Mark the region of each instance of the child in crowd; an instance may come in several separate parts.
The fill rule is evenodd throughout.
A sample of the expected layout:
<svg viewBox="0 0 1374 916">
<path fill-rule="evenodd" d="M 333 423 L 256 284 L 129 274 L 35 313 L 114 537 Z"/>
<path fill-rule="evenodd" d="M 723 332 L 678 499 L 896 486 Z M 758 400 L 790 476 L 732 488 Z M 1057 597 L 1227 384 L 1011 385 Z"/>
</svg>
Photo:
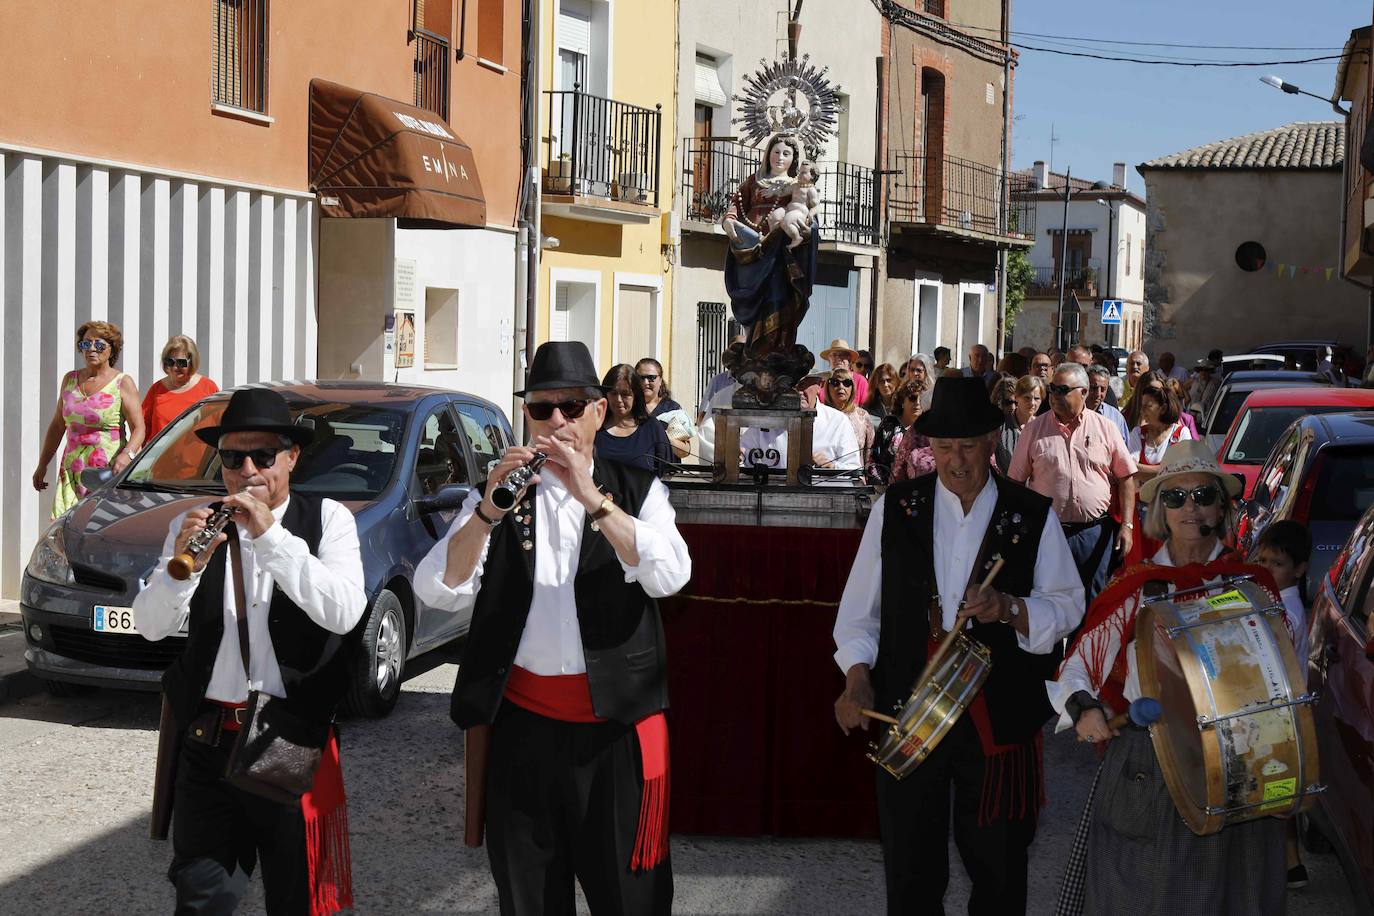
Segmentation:
<svg viewBox="0 0 1374 916">
<path fill-rule="evenodd" d="M 1312 544 L 1310 533 L 1302 524 L 1292 520 L 1281 520 L 1269 525 L 1260 535 L 1252 561 L 1269 570 L 1280 592 L 1285 611 L 1285 621 L 1292 636 L 1298 660 L 1305 676 L 1309 643 L 1308 621 L 1302 595 Z M 1300 858 L 1298 845 L 1297 822 L 1296 817 L 1288 822 L 1287 844 L 1288 887 L 1303 888 L 1308 882 L 1307 871 Z"/>
</svg>

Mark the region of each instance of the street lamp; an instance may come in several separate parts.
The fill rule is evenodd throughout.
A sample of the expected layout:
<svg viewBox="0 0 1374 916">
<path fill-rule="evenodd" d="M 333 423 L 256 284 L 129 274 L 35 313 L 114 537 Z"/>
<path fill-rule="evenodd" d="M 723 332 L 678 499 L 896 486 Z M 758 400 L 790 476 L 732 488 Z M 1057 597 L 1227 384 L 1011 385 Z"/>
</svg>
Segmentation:
<svg viewBox="0 0 1374 916">
<path fill-rule="evenodd" d="M 1349 110 L 1340 107 L 1338 99 L 1325 97 L 1303 90 L 1296 85 L 1287 82 L 1275 75 L 1266 75 L 1259 78 L 1261 82 L 1289 94 L 1301 94 L 1330 104 L 1334 111 L 1344 117 L 1350 114 Z"/>
</svg>

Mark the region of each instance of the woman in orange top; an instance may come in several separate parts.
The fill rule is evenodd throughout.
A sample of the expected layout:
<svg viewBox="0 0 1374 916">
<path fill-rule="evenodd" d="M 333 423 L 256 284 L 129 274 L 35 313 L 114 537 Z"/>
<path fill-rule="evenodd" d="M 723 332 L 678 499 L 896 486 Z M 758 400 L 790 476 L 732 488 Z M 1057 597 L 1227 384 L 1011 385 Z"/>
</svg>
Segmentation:
<svg viewBox="0 0 1374 916">
<path fill-rule="evenodd" d="M 166 376 L 152 385 L 143 400 L 142 405 L 147 440 L 151 440 L 154 435 L 197 401 L 220 390 L 215 382 L 198 374 L 201 356 L 195 343 L 189 336 L 175 335 L 169 339 L 163 349 L 161 363 Z"/>
</svg>

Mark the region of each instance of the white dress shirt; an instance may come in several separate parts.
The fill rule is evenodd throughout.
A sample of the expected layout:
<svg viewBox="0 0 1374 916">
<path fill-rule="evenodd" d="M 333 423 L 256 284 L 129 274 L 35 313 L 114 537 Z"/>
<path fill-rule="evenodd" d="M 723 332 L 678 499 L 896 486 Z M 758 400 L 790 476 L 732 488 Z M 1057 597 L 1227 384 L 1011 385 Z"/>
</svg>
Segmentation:
<svg viewBox="0 0 1374 916">
<path fill-rule="evenodd" d="M 815 407 L 816 415 L 813 427 L 813 453 L 825 457 L 835 469 L 851 470 L 860 468 L 861 452 L 852 425 L 843 413 L 818 401 Z M 789 438 L 785 429 L 775 430 L 751 427 L 742 432 L 740 439 L 741 448 L 745 456 L 742 466 L 748 463 L 749 454 L 754 448 L 766 453 L 770 449 L 776 450 L 778 457 L 776 461 L 762 460 L 757 463 L 780 468 L 786 467 L 788 443 Z M 802 464 L 809 463 L 812 456 L 802 456 Z"/>
<path fill-rule="evenodd" d="M 1056 680 L 1045 682 L 1052 707 L 1061 714 L 1056 726 L 1056 731 L 1062 731 L 1073 726 L 1073 721 L 1065 709 L 1066 702 L 1076 692 L 1085 691 L 1097 698 L 1099 692 L 1092 684 L 1084 659 L 1089 655 L 1103 652 L 1109 672 L 1120 652 L 1121 640 L 1125 623 L 1125 609 L 1119 608 L 1113 612 L 1121 618 L 1118 626 L 1100 625 L 1090 632 L 1084 633 L 1074 651 L 1065 660 Z M 1123 698 L 1129 703 L 1141 697 L 1136 661 L 1135 639 L 1131 639 L 1126 651 L 1127 673 L 1123 686 Z M 1175 565 L 1165 545 L 1150 559 L 1153 565 L 1171 567 Z M 1214 560 L 1224 551 L 1224 545 L 1218 542 L 1207 562 Z M 1126 710 L 1113 710 L 1118 714 Z"/>
<path fill-rule="evenodd" d="M 245 679 L 240 652 L 232 572 L 226 564 L 222 605 L 224 629 L 205 698 L 231 703 L 244 702 L 252 689 L 284 699 L 286 693 L 268 628 L 268 613 L 275 584 L 319 626 L 338 635 L 348 633 L 360 620 L 367 603 L 355 518 L 347 508 L 332 499 L 321 500 L 322 532 L 317 556 L 311 555 L 305 541 L 287 531 L 280 522 L 291 499 L 272 511 L 276 523 L 258 538 L 251 538 L 244 527 L 238 524 L 249 636 L 249 673 Z M 162 549 L 162 558 L 133 602 L 135 626 L 146 639 L 157 641 L 186 628 L 191 600 L 204 570 L 180 582 L 165 571 L 186 513 L 173 519 Z M 229 551 L 227 543 L 217 551 Z"/>
<path fill-rule="evenodd" d="M 586 664 L 578 624 L 574 583 L 579 564 L 586 510 L 552 474 L 544 473 L 536 488 L 533 533 L 535 562 L 533 591 L 529 613 L 513 663 L 536 675 L 585 674 Z M 686 545 L 675 525 L 675 512 L 670 503 L 666 486 L 655 479 L 634 522 L 638 566 L 621 563 L 627 583 L 638 582 L 648 595 L 658 599 L 678 592 L 691 577 L 691 561 Z M 469 520 L 483 496 L 473 489 L 447 532 L 416 567 L 414 584 L 417 596 L 429 606 L 457 612 L 473 606 L 480 588 L 490 540 L 489 530 L 472 577 L 451 589 L 443 582 L 450 538 Z"/>
<path fill-rule="evenodd" d="M 1084 589 L 1057 517 L 1052 510 L 1047 515 L 1041 537 L 1030 595 L 1024 598 L 1028 620 L 1028 635 L 1017 634 L 1019 648 L 1034 654 L 1046 654 L 1081 621 L 1084 609 Z M 960 499 L 937 480 L 935 489 L 933 546 L 936 581 L 942 608 L 944 629 L 953 627 L 982 543 L 996 505 L 997 485 L 990 477 L 968 513 L 964 514 Z M 882 536 L 885 496 L 875 500 L 840 602 L 833 634 L 837 649 L 834 658 L 843 673 L 859 662 L 871 666 L 876 662 L 879 641 L 882 568 Z M 910 612 L 924 614 L 927 610 L 913 602 Z"/>
</svg>

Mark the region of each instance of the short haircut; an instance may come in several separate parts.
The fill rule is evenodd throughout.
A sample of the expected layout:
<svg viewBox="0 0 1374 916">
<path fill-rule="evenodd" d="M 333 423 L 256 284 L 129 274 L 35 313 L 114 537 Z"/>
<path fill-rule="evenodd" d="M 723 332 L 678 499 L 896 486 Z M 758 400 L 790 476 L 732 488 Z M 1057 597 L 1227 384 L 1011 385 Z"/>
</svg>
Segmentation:
<svg viewBox="0 0 1374 916">
<path fill-rule="evenodd" d="M 1170 535 L 1167 523 L 1162 497 L 1165 487 L 1160 487 L 1156 492 L 1154 497 L 1147 506 L 1143 525 L 1144 533 L 1155 540 L 1167 540 Z M 1235 503 L 1226 495 L 1225 484 L 1220 478 L 1216 478 L 1215 483 L 1221 491 L 1220 505 L 1222 509 L 1222 515 L 1217 527 L 1218 534 L 1224 534 L 1234 528 Z"/>
<path fill-rule="evenodd" d="M 1054 370 L 1052 377 L 1062 374 L 1071 376 L 1076 387 L 1089 387 L 1088 375 L 1085 369 L 1082 365 L 1075 363 L 1061 362 Z"/>
<path fill-rule="evenodd" d="M 82 341 L 88 332 L 93 333 L 109 345 L 111 352 L 108 364 L 112 367 L 117 365 L 118 358 L 122 350 L 122 333 L 119 327 L 112 323 L 104 321 L 87 321 L 76 330 L 76 340 L 78 344 Z"/>
<path fill-rule="evenodd" d="M 1090 377 L 1103 377 L 1109 379 L 1112 377 L 1112 373 L 1105 367 L 1098 363 L 1094 363 L 1084 368 L 1087 373 Z"/>
<path fill-rule="evenodd" d="M 166 359 L 172 352 L 181 351 L 186 353 L 190 361 L 190 369 L 193 374 L 198 372 L 201 364 L 201 357 L 197 346 L 191 337 L 183 335 L 174 335 L 168 339 L 161 352 L 161 358 Z"/>
<path fill-rule="evenodd" d="M 1272 523 L 1261 532 L 1256 545 L 1256 549 L 1265 548 L 1282 552 L 1297 566 L 1309 561 L 1312 548 L 1312 539 L 1309 531 L 1303 524 L 1291 519 L 1283 519 Z"/>
<path fill-rule="evenodd" d="M 947 358 L 951 358 L 951 351 L 948 347 L 940 346 L 935 348 L 932 354 L 935 359 L 938 360 L 942 357 Z"/>
<path fill-rule="evenodd" d="M 1036 375 L 1027 374 L 1016 380 L 1015 395 L 1019 396 L 1031 393 L 1032 389 L 1037 389 L 1042 400 L 1047 396 L 1047 391 L 1043 378 Z"/>
</svg>

